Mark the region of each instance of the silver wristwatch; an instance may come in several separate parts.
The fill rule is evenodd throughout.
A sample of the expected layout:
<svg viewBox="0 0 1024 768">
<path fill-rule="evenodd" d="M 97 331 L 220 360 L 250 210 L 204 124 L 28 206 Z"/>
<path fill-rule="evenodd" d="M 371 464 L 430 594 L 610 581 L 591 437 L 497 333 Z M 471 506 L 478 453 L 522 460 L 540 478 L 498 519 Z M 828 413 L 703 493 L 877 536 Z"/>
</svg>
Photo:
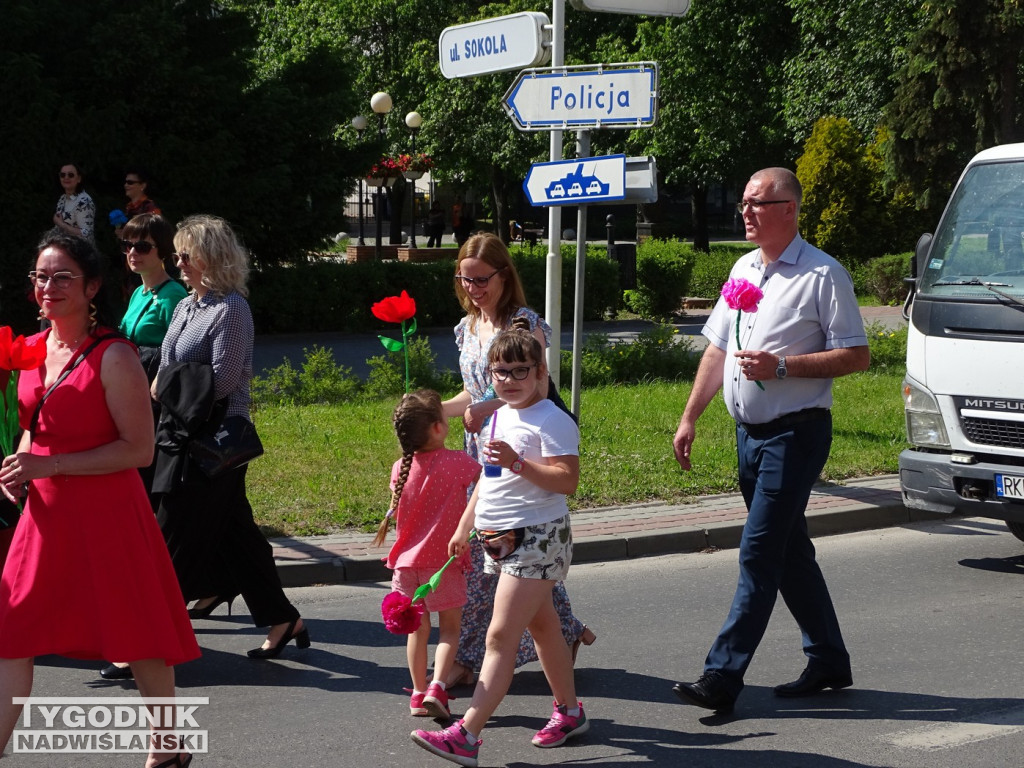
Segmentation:
<svg viewBox="0 0 1024 768">
<path fill-rule="evenodd" d="M 776 371 L 776 376 L 779 380 L 785 379 L 788 373 L 786 365 L 786 360 L 785 356 L 779 356 Z"/>
</svg>

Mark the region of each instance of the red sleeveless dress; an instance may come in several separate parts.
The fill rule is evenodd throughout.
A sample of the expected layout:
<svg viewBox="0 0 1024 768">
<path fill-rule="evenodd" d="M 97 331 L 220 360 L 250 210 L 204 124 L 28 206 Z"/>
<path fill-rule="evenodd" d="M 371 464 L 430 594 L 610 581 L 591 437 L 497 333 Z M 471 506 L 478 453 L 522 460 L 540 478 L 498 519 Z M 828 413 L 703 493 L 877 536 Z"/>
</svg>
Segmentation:
<svg viewBox="0 0 1024 768">
<path fill-rule="evenodd" d="M 103 475 L 53 477 L 32 481 L 22 517 L 18 522 L 0 584 L 0 658 L 20 658 L 54 654 L 83 659 L 130 661 L 159 658 L 171 665 L 197 658 L 200 654 L 170 558 L 137 469 L 128 469 Z M 127 342 L 114 339 L 102 342 L 52 393 L 41 408 L 31 453 L 49 455 L 84 451 L 113 441 L 119 434 L 107 406 L 99 371 L 103 355 L 110 344 Z M 18 384 L 20 424 L 25 430 L 44 391 L 44 364 L 39 369 L 23 371 Z"/>
</svg>

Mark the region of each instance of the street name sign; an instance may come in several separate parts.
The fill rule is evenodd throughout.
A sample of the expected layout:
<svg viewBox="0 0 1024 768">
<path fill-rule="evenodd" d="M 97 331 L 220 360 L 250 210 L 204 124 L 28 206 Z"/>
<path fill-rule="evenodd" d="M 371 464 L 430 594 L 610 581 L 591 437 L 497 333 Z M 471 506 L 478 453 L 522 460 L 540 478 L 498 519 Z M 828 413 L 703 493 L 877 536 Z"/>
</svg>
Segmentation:
<svg viewBox="0 0 1024 768">
<path fill-rule="evenodd" d="M 570 0 L 571 4 L 579 10 L 586 10 L 626 14 L 669 16 L 685 16 L 690 7 L 690 0 Z"/>
<path fill-rule="evenodd" d="M 551 52 L 550 40 L 551 30 L 550 21 L 543 12 L 523 12 L 449 27 L 441 32 L 438 43 L 441 73 L 449 79 L 514 70 L 541 65 L 550 60 Z"/>
<path fill-rule="evenodd" d="M 649 203 L 657 201 L 657 172 L 655 158 L 651 156 L 630 157 L 615 155 L 588 157 L 533 164 L 523 184 L 524 191 L 533 206 L 549 206 L 582 205 L 594 203 L 630 204 Z"/>
<path fill-rule="evenodd" d="M 523 131 L 650 127 L 655 123 L 657 107 L 657 64 L 653 62 L 528 69 L 521 71 L 503 98 L 503 107 L 518 129 Z"/>
</svg>

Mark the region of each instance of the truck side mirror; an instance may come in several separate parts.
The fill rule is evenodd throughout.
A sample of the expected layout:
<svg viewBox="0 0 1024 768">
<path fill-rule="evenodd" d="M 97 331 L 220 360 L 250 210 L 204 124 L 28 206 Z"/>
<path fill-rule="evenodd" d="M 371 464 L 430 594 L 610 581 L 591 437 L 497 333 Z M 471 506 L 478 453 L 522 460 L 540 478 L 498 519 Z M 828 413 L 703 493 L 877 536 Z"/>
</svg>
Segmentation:
<svg viewBox="0 0 1024 768">
<path fill-rule="evenodd" d="M 929 253 L 930 247 L 933 237 L 932 233 L 925 232 L 920 236 L 915 246 L 914 257 L 911 264 L 911 278 L 916 280 L 921 272 Z"/>
<path fill-rule="evenodd" d="M 933 237 L 932 233 L 924 233 L 919 238 L 915 247 L 914 255 L 911 261 L 911 275 L 903 280 L 908 286 L 908 293 L 903 306 L 903 318 L 909 321 L 911 305 L 916 291 L 918 279 L 929 253 L 930 247 Z"/>
</svg>

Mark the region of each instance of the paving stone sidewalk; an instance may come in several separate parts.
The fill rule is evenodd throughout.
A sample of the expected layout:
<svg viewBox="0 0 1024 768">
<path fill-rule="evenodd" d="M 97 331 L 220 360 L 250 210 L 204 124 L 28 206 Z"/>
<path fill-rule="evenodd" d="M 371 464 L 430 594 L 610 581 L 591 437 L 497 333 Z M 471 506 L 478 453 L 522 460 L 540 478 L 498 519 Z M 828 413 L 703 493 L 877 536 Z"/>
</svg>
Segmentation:
<svg viewBox="0 0 1024 768">
<path fill-rule="evenodd" d="M 579 511 L 573 514 L 574 563 L 623 559 L 676 552 L 691 552 L 711 548 L 732 548 L 738 545 L 747 510 L 739 493 L 696 498 L 692 503 L 676 504 L 653 503 Z M 381 560 L 389 547 L 372 547 L 373 534 L 350 533 L 316 537 L 270 539 L 285 587 L 391 579 Z M 897 474 L 847 480 L 842 484 L 820 483 L 811 494 L 807 515 L 812 536 L 885 527 L 937 517 L 903 507 Z"/>
</svg>

